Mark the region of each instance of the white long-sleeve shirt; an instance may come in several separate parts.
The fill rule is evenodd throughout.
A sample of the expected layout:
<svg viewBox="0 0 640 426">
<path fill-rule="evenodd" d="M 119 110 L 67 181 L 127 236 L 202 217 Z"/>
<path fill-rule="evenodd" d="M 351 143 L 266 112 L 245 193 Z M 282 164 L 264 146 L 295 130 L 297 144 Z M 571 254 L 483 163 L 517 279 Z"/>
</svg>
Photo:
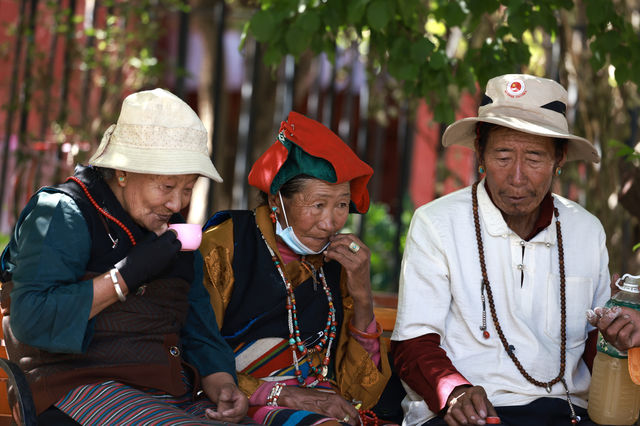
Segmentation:
<svg viewBox="0 0 640 426">
<path fill-rule="evenodd" d="M 458 371 L 473 384 L 483 386 L 493 406 L 523 405 L 545 396 L 567 398 L 561 383 L 554 385 L 548 394 L 544 388 L 533 385 L 522 376 L 502 346 L 492 319 L 487 297 L 486 307 L 488 339 L 483 338 L 482 329 L 481 271 L 472 210 L 471 186 L 426 204 L 416 210 L 409 229 L 401 272 L 397 322 L 391 339 L 401 341 L 432 333 L 440 335 L 442 346 Z M 478 187 L 479 216 L 487 270 L 499 322 L 509 344 L 515 348 L 515 354 L 527 372 L 535 379 L 545 382 L 555 379 L 560 367 L 560 339 L 561 308 L 559 264 L 555 217 L 550 225 L 529 241 L 524 241 L 508 227 L 500 212 L 488 196 L 483 181 Z M 563 239 L 566 286 L 567 346 L 565 377 L 574 404 L 585 408 L 590 376 L 582 357 L 587 334 L 593 328 L 586 322 L 585 311 L 604 304 L 609 297 L 609 275 L 605 233 L 598 219 L 572 201 L 553 194 L 554 206 L 558 209 Z M 406 425 L 421 424 L 435 416 L 420 396 L 405 385 L 409 393 L 403 402 Z"/>
</svg>

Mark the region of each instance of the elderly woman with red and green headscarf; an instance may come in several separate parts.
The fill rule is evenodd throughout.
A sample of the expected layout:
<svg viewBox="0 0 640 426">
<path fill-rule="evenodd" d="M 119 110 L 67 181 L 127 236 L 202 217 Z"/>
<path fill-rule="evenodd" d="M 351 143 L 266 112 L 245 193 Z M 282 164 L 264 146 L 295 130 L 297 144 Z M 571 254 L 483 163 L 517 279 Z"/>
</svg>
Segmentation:
<svg viewBox="0 0 640 426">
<path fill-rule="evenodd" d="M 358 424 L 360 414 L 376 404 L 391 374 L 386 351 L 380 341 L 381 329 L 374 318 L 370 276 L 370 251 L 356 235 L 339 232 L 345 224 L 350 212 L 366 213 L 370 204 L 366 185 L 373 172 L 341 139 L 323 125 L 300 114 L 291 111 L 287 121 L 282 123 L 277 140 L 255 163 L 249 175 L 249 183 L 262 191 L 262 204 L 253 211 L 226 211 L 215 214 L 207 225 L 201 248 L 205 261 L 205 283 L 223 336 L 235 351 L 239 386 L 250 399 L 250 413 L 256 421 L 281 425 L 294 415 L 297 424 L 315 424 L 321 422 Z"/>
</svg>

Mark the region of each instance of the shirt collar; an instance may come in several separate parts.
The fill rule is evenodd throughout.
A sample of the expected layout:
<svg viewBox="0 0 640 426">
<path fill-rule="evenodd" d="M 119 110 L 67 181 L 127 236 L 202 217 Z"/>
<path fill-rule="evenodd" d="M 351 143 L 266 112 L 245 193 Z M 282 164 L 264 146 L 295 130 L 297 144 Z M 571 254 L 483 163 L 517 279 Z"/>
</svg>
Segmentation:
<svg viewBox="0 0 640 426">
<path fill-rule="evenodd" d="M 478 200 L 479 208 L 484 223 L 490 235 L 495 236 L 504 235 L 512 232 L 504 220 L 502 214 L 493 201 L 489 190 L 486 186 L 486 179 L 483 179 L 478 187 Z M 543 231 L 548 228 L 552 221 L 553 217 L 553 197 L 549 191 L 542 200 L 540 213 L 532 231 L 525 239 L 527 242 L 531 240 Z"/>
</svg>

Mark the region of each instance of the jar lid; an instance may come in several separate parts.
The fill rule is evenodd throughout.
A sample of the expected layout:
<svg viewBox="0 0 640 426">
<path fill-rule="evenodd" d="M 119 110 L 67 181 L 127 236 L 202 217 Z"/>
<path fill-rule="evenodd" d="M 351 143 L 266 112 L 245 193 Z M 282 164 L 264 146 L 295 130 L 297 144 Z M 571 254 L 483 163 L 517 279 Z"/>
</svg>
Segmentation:
<svg viewBox="0 0 640 426">
<path fill-rule="evenodd" d="M 623 277 L 618 279 L 615 284 L 620 290 L 635 293 L 640 293 L 639 285 L 640 283 L 640 276 L 634 276 L 626 273 Z"/>
</svg>

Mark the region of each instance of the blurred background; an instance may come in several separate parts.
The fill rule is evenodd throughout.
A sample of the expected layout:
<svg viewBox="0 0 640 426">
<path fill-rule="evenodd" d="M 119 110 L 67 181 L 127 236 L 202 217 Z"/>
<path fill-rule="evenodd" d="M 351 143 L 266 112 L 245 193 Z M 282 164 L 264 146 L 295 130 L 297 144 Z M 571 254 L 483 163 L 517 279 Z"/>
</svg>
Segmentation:
<svg viewBox="0 0 640 426">
<path fill-rule="evenodd" d="M 579 202 L 601 220 L 607 233 L 611 272 L 640 274 L 640 154 L 638 130 L 640 67 L 640 2 L 629 0 L 540 0 L 536 2 L 524 0 L 263 0 L 259 1 L 207 0 L 0 0 L 0 249 L 5 246 L 19 213 L 31 195 L 40 187 L 61 182 L 97 148 L 105 128 L 116 121 L 122 99 L 134 91 L 163 86 L 194 107 L 210 132 L 212 160 L 225 181 L 219 185 L 200 180 L 187 215 L 189 222 L 202 223 L 217 210 L 253 208 L 257 203 L 255 191 L 247 185 L 247 174 L 256 158 L 274 141 L 281 121 L 294 109 L 329 126 L 376 170 L 369 186 L 372 204 L 368 215 L 353 215 L 347 226 L 362 237 L 372 250 L 372 282 L 381 303 L 396 292 L 404 239 L 414 208 L 477 180 L 474 152 L 462 147 L 443 148 L 439 142 L 445 127 L 456 119 L 475 115 L 485 82 L 494 75 L 519 71 L 555 79 L 568 88 L 570 104 L 567 117 L 574 132 L 594 142 L 602 157 L 601 164 L 568 164 L 553 191 Z"/>
</svg>

